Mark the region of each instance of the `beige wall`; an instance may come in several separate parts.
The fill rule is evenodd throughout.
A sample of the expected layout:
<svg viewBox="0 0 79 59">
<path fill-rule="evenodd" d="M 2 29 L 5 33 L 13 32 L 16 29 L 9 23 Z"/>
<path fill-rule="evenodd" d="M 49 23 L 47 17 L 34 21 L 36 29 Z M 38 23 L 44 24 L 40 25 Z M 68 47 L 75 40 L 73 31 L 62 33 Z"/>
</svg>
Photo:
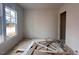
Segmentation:
<svg viewBox="0 0 79 59">
<path fill-rule="evenodd" d="M 48 37 L 53 39 L 57 39 L 58 37 L 58 20 L 57 9 L 53 8 L 55 9 L 43 9 L 39 8 L 41 9 L 33 9 L 27 10 L 25 11 L 25 15 L 24 26 L 25 24 L 24 29 L 25 29 L 24 32 L 26 38 L 48 38 Z"/>
<path fill-rule="evenodd" d="M 77 50 L 79 51 L 79 4 L 68 4 L 64 5 L 60 10 L 59 13 L 64 12 L 62 11 L 66 11 L 67 12 L 66 19 L 66 44 L 74 50 L 74 51 Z"/>
</svg>

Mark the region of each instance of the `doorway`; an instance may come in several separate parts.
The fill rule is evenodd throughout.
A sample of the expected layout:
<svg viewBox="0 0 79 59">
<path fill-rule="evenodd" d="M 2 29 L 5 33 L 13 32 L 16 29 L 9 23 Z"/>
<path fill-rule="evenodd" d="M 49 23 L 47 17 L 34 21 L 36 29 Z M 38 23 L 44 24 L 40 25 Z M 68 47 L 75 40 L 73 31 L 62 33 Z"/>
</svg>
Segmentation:
<svg viewBox="0 0 79 59">
<path fill-rule="evenodd" d="M 62 41 L 62 45 L 65 44 L 66 31 L 66 11 L 60 14 L 60 40 Z"/>
</svg>

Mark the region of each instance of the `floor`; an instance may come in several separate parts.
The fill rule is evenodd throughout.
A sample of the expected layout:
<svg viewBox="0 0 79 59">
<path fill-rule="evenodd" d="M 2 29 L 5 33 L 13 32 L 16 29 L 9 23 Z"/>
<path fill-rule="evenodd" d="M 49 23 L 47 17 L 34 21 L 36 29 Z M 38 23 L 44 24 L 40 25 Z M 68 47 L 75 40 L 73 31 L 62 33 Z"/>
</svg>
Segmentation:
<svg viewBox="0 0 79 59">
<path fill-rule="evenodd" d="M 26 49 L 31 42 L 33 41 L 29 39 L 25 39 L 22 41 L 17 45 L 8 53 L 6 54 L 9 55 L 19 55 L 21 53 L 17 53 L 15 52 L 19 49 Z"/>
<path fill-rule="evenodd" d="M 32 41 L 36 41 L 45 40 L 43 39 L 24 39 L 24 40 L 17 44 L 11 51 L 6 54 L 9 55 L 20 55 L 22 53 L 17 53 L 15 52 L 19 49 L 27 49 L 29 45 L 30 45 Z"/>
<path fill-rule="evenodd" d="M 9 55 L 21 55 L 22 53 L 21 52 L 17 53 L 18 50 L 23 50 L 23 52 L 26 48 L 28 52 L 28 47 L 30 46 L 32 42 L 37 41 L 43 41 L 47 39 L 25 39 L 23 40 L 14 47 L 11 51 L 6 54 Z M 69 47 L 65 48 L 66 50 L 71 51 L 70 49 L 66 49 Z M 48 40 L 50 40 L 49 38 Z M 35 54 L 36 54 L 36 53 L 35 52 Z M 39 53 L 39 55 L 40 55 L 40 54 Z"/>
</svg>

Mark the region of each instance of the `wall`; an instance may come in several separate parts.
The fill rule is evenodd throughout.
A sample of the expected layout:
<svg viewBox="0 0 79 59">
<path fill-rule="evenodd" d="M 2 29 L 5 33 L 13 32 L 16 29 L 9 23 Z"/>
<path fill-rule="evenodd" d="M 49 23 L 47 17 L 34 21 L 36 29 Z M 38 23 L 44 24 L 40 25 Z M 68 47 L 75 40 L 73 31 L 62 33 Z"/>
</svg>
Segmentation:
<svg viewBox="0 0 79 59">
<path fill-rule="evenodd" d="M 67 13 L 66 18 L 66 44 L 75 51 L 76 50 L 78 50 L 79 52 L 79 45 L 78 47 L 79 43 L 79 4 L 66 4 L 60 8 L 59 14 L 63 12 L 64 11 L 68 12 Z M 60 23 L 59 22 L 59 24 L 60 24 Z"/>
<path fill-rule="evenodd" d="M 6 42 L 1 43 L 0 46 L 0 54 L 4 54 L 5 53 L 10 49 L 18 42 L 23 38 L 23 29 L 22 31 L 23 25 L 23 10 L 19 5 L 15 4 L 4 4 L 7 5 L 9 7 L 10 7 L 16 10 L 17 12 L 17 28 L 18 32 L 17 30 L 17 36 L 5 41 Z"/>
<path fill-rule="evenodd" d="M 58 9 L 54 8 L 50 9 L 50 8 L 45 9 L 41 8 L 37 9 L 29 9 L 24 12 L 25 13 L 24 26 L 24 30 L 25 28 L 24 32 L 25 38 L 35 38 L 33 39 L 38 38 L 45 38 L 58 39 L 58 17 L 57 12 L 58 14 Z"/>
<path fill-rule="evenodd" d="M 3 29 L 2 20 L 2 16 L 1 18 L 2 14 L 2 4 L 0 2 L 0 43 L 3 42 L 3 32 L 2 34 Z"/>
</svg>

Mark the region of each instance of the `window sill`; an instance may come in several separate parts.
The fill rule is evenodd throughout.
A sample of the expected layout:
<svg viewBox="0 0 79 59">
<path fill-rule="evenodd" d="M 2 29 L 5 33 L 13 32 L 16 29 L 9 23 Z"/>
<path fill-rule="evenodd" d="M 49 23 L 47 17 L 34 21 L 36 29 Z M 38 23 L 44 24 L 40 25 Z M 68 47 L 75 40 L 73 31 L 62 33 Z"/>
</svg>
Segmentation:
<svg viewBox="0 0 79 59">
<path fill-rule="evenodd" d="M 6 40 L 9 40 L 14 38 L 18 35 L 13 35 L 15 36 L 6 37 Z"/>
</svg>

